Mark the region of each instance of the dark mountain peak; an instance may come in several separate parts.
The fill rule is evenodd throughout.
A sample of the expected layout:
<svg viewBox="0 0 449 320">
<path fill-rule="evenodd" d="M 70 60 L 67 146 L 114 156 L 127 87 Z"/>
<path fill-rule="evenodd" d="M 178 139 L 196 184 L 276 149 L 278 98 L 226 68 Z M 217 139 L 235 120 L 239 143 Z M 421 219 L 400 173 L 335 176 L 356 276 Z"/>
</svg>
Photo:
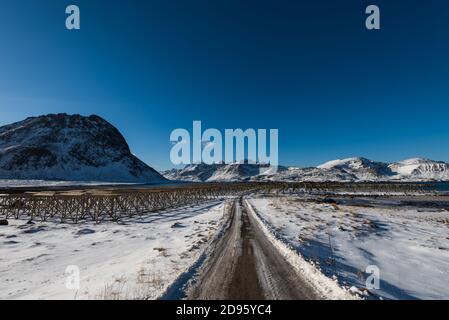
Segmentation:
<svg viewBox="0 0 449 320">
<path fill-rule="evenodd" d="M 0 178 L 23 179 L 92 180 L 118 182 L 150 182 L 163 179 L 158 173 L 131 154 L 128 144 L 118 129 L 98 115 L 83 116 L 78 114 L 72 115 L 61 113 L 28 118 L 22 121 L 5 126 L 0 127 Z"/>
</svg>

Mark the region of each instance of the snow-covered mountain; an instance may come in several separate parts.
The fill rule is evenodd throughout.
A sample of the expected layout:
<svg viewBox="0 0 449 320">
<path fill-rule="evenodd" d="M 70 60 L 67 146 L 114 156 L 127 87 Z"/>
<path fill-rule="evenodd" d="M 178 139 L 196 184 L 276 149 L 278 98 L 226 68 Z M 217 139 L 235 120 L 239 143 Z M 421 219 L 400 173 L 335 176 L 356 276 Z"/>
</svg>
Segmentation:
<svg viewBox="0 0 449 320">
<path fill-rule="evenodd" d="M 449 181 L 449 164 L 444 162 L 418 158 L 414 158 L 394 163 L 389 165 L 389 167 L 395 174 L 396 179 L 421 180 L 430 180 Z"/>
<path fill-rule="evenodd" d="M 201 163 L 203 164 L 196 164 L 188 165 L 182 169 L 174 169 L 166 171 L 163 173 L 166 178 L 173 180 L 201 182 L 210 181 L 208 182 L 217 181 L 234 181 L 257 180 L 269 177 L 272 173 L 273 168 L 268 165 L 243 163 L 223 164 L 212 164 L 210 165 Z M 278 167 L 278 171 L 285 171 L 289 168 L 283 167 Z"/>
<path fill-rule="evenodd" d="M 128 144 L 124 138 L 117 129 L 101 117 L 93 115 L 88 117 L 78 115 L 56 114 L 51 114 L 46 116 L 32 117 L 16 123 L 0 127 L 0 179 L 17 179 L 95 181 L 145 183 L 166 181 L 159 173 L 131 154 Z"/>
<path fill-rule="evenodd" d="M 174 180 L 203 182 L 208 181 L 239 181 L 243 180 L 260 181 L 340 181 L 345 182 L 368 181 L 449 181 L 449 163 L 422 159 L 411 159 L 389 164 L 358 157 L 329 161 L 317 167 L 304 168 L 279 166 L 277 171 L 267 165 L 251 164 L 217 164 L 209 165 L 205 164 L 189 165 L 182 169 L 174 169 L 164 172 L 165 177 Z"/>
<path fill-rule="evenodd" d="M 50 180 L 147 183 L 155 183 L 165 181 L 166 179 L 131 153 L 128 144 L 118 130 L 105 120 L 97 116 L 84 117 L 79 115 L 52 114 L 44 116 L 28 118 L 16 123 L 0 127 L 0 179 Z M 361 181 L 449 181 L 449 164 L 444 162 L 416 158 L 389 164 L 362 158 L 350 158 L 326 162 L 318 167 L 304 168 L 279 166 L 276 170 L 268 165 L 242 163 L 209 165 L 205 164 L 189 165 L 182 169 L 174 169 L 164 172 L 165 177 L 172 180 L 204 182 L 205 181 Z"/>
<path fill-rule="evenodd" d="M 318 166 L 318 169 L 325 169 L 329 170 L 333 169 L 353 175 L 355 178 L 355 180 L 365 181 L 384 180 L 394 175 L 388 164 L 380 162 L 376 162 L 365 158 L 357 157 L 340 160 L 336 160 L 330 161 Z"/>
</svg>

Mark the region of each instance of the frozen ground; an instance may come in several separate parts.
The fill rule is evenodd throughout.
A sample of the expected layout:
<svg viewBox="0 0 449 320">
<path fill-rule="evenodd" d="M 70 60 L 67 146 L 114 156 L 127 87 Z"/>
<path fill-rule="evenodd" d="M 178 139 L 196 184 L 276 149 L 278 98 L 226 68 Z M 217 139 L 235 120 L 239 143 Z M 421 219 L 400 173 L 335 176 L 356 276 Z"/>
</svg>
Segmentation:
<svg viewBox="0 0 449 320">
<path fill-rule="evenodd" d="M 315 262 L 326 276 L 337 278 L 339 283 L 343 286 L 365 294 L 368 298 L 403 299 L 449 299 L 449 212 L 443 209 L 420 209 L 409 207 L 371 207 L 308 202 L 296 197 L 252 198 L 250 202 L 261 219 L 279 239 L 288 244 L 310 262 Z M 366 280 L 369 275 L 366 271 L 368 265 L 378 266 L 380 273 L 380 288 L 366 290 Z"/>
<path fill-rule="evenodd" d="M 71 224 L 44 223 L 28 224 L 24 221 L 10 220 L 10 226 L 0 226 L 0 299 L 153 299 L 159 297 L 174 280 L 191 266 L 196 261 L 222 225 L 224 204 L 221 200 L 197 206 L 183 208 L 151 214 L 141 220 L 136 218 L 120 224 L 109 222 L 98 224 L 86 223 L 77 225 Z M 80 270 L 80 290 L 70 290 L 66 288 L 67 275 L 65 272 L 68 265 L 77 265 Z"/>
</svg>

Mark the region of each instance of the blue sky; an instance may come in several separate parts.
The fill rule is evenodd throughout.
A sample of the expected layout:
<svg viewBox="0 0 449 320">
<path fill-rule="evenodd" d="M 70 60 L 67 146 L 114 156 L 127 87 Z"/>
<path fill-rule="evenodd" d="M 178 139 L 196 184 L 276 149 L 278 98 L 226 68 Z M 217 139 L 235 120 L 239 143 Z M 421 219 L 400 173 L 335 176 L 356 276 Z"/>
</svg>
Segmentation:
<svg viewBox="0 0 449 320">
<path fill-rule="evenodd" d="M 449 161 L 449 2 L 444 0 L 418 1 L 353 1 L 173 0 L 148 1 L 130 0 L 74 0 L 70 1 L 0 0 L 0 126 L 30 116 L 60 112 L 100 115 L 119 128 L 135 154 L 157 169 L 169 169 L 170 133 L 175 128 L 191 128 L 193 120 L 201 120 L 204 128 L 279 128 L 279 163 L 303 166 L 316 165 L 334 158 L 361 156 L 383 161 L 394 161 L 417 156 Z M 369 31 L 364 28 L 365 9 L 368 4 L 377 4 L 381 10 L 381 31 Z M 65 6 L 76 3 L 81 8 L 81 31 L 65 30 Z"/>
</svg>

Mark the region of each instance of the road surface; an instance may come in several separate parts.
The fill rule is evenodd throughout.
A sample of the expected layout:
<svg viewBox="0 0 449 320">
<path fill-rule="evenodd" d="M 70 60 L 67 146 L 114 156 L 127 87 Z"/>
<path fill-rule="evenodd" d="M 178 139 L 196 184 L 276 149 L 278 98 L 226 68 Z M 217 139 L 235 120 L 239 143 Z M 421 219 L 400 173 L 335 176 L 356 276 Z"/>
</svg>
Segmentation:
<svg viewBox="0 0 449 320">
<path fill-rule="evenodd" d="M 249 214 L 241 198 L 233 204 L 231 211 L 231 222 L 225 234 L 217 244 L 215 250 L 205 262 L 194 285 L 187 292 L 188 299 L 245 300 L 280 299 L 287 300 L 297 300 L 320 299 L 317 295 L 304 280 L 300 278 L 290 265 L 274 247 L 257 224 L 253 215 Z"/>
</svg>

